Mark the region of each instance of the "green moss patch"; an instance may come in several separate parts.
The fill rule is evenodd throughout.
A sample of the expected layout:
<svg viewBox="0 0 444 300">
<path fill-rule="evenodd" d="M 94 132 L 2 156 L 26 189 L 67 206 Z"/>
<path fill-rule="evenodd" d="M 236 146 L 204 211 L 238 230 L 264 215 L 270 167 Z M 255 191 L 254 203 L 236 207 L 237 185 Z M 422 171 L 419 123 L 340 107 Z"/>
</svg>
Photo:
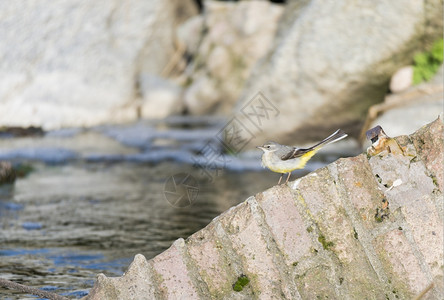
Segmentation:
<svg viewBox="0 0 444 300">
<path fill-rule="evenodd" d="M 334 243 L 330 241 L 327 241 L 324 235 L 320 234 L 322 235 L 319 235 L 318 240 L 322 245 L 325 250 L 329 250 L 330 248 L 334 246 Z"/>
<path fill-rule="evenodd" d="M 250 281 L 246 275 L 242 274 L 242 275 L 238 277 L 237 281 L 233 284 L 233 290 L 237 292 L 239 292 L 243 290 L 243 289 Z"/>
</svg>

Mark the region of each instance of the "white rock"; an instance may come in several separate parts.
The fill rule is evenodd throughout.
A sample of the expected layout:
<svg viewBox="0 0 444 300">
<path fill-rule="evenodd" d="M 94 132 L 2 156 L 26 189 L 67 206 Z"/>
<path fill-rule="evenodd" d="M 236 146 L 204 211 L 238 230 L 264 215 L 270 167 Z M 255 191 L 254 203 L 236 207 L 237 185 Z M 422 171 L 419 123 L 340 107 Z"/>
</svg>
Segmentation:
<svg viewBox="0 0 444 300">
<path fill-rule="evenodd" d="M 197 115 L 201 115 L 206 114 L 212 110 L 219 101 L 218 93 L 213 81 L 207 77 L 199 77 L 199 79 L 191 84 L 185 93 L 184 98 L 185 103 L 187 110 L 190 114 Z"/>
<path fill-rule="evenodd" d="M 184 105 L 181 96 L 181 88 L 171 81 L 155 76 L 148 74 L 142 76 L 140 81 L 141 87 L 141 91 L 143 99 L 141 105 L 141 118 L 158 119 L 165 118 L 165 117 L 181 113 L 184 109 Z"/>
<path fill-rule="evenodd" d="M 42 0 L 40 1 L 6 1 L 1 3 L 0 16 L 2 23 L 0 30 L 0 125 L 31 126 L 42 126 L 46 129 L 53 129 L 66 126 L 89 126 L 105 122 L 119 122 L 133 120 L 137 117 L 134 99 L 137 74 L 142 71 L 160 75 L 175 51 L 173 39 L 178 17 L 177 7 L 196 5 L 192 0 L 177 1 L 173 0 L 161 1 L 136 0 L 124 2 L 99 0 L 95 1 L 82 1 L 72 0 L 58 1 Z"/>
<path fill-rule="evenodd" d="M 412 86 L 413 82 L 413 67 L 411 66 L 407 66 L 402 68 L 395 72 L 390 81 L 390 88 L 391 92 L 396 93 L 403 91 Z"/>
<path fill-rule="evenodd" d="M 206 33 L 195 56 L 194 64 L 192 68 L 191 80 L 194 82 L 186 93 L 185 99 L 189 112 L 201 114 L 213 112 L 229 114 L 240 94 L 244 83 L 250 74 L 252 68 L 256 62 L 266 55 L 273 45 L 273 39 L 278 27 L 278 22 L 284 10 L 284 6 L 273 4 L 267 1 L 245 1 L 237 2 L 205 1 L 204 23 Z"/>
<path fill-rule="evenodd" d="M 204 19 L 202 15 L 198 15 L 191 18 L 179 26 L 177 30 L 177 37 L 180 42 L 184 44 L 189 54 L 195 54 L 198 49 L 202 37 L 204 25 Z"/>
<path fill-rule="evenodd" d="M 211 52 L 208 58 L 207 67 L 210 73 L 214 78 L 223 79 L 227 78 L 232 70 L 232 59 L 228 51 L 225 47 L 221 46 L 216 46 Z"/>
</svg>

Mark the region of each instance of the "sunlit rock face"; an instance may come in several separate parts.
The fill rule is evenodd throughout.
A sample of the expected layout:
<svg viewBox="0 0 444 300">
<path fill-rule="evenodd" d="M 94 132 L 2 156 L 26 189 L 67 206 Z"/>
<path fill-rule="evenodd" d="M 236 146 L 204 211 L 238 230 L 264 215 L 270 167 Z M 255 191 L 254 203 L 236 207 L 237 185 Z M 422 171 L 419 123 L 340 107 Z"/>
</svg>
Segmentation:
<svg viewBox="0 0 444 300">
<path fill-rule="evenodd" d="M 200 42 L 197 47 L 195 42 L 184 38 L 184 43 L 187 44 L 192 58 L 191 66 L 186 74 L 188 85 L 185 89 L 184 100 L 188 113 L 198 115 L 212 113 L 230 114 L 231 110 L 242 91 L 245 81 L 249 78 L 252 67 L 274 47 L 273 41 L 277 32 L 279 21 L 285 9 L 284 6 L 271 3 L 267 1 L 243 1 L 237 2 L 205 1 L 205 8 L 202 16 L 190 21 L 181 31 L 180 35 L 185 37 L 196 36 L 196 32 L 204 32 Z"/>
<path fill-rule="evenodd" d="M 308 299 L 321 298 L 350 299 L 373 298 L 411 299 L 424 293 L 428 299 L 442 299 L 444 294 L 443 280 L 443 221 L 442 217 L 443 175 L 443 123 L 441 118 L 421 128 L 412 135 L 387 138 L 399 151 L 388 148 L 367 152 L 355 157 L 342 158 L 295 181 L 276 186 L 250 197 L 242 203 L 228 210 L 216 218 L 206 227 L 186 239 L 179 239 L 167 250 L 148 261 L 139 253 L 122 277 L 110 278 L 100 273 L 93 289 L 85 299 L 251 299 L 257 297 L 267 299 Z"/>
<path fill-rule="evenodd" d="M 442 16 L 436 12 L 442 10 L 442 0 L 398 2 L 391 1 L 361 2 L 343 0 L 345 1 L 299 1 L 289 2 L 281 19 L 273 49 L 253 69 L 239 100 L 233 112 L 237 113 L 258 91 L 262 91 L 281 112 L 278 119 L 265 120 L 256 136 L 262 140 L 278 140 L 287 144 L 310 139 L 319 139 L 337 128 L 341 128 L 350 134 L 356 136 L 369 107 L 373 104 L 381 102 L 388 90 L 388 86 L 391 75 L 401 67 L 411 63 L 414 53 L 442 36 Z M 240 123 L 249 123 L 246 116 L 239 114 Z"/>
<path fill-rule="evenodd" d="M 443 66 L 441 66 L 439 71 L 431 81 L 427 82 L 411 87 L 407 90 L 396 93 L 388 94 L 383 103 L 377 104 L 371 107 L 367 118 L 368 122 L 368 128 L 363 128 L 363 132 L 368 129 L 373 127 L 379 125 L 390 130 L 387 134 L 393 136 L 409 134 L 415 131 L 415 129 L 428 123 L 439 115 L 443 110 L 443 84 L 444 80 L 443 71 Z"/>
<path fill-rule="evenodd" d="M 105 122 L 119 122 L 137 119 L 137 99 L 139 92 L 139 73 L 160 75 L 175 51 L 174 32 L 178 24 L 188 17 L 197 13 L 197 9 L 193 0 L 179 1 L 175 0 L 161 1 L 70 1 L 6 2 L 1 3 L 0 50 L 1 61 L 0 68 L 0 125 L 28 126 L 33 125 L 51 129 L 67 126 L 87 126 Z"/>
</svg>

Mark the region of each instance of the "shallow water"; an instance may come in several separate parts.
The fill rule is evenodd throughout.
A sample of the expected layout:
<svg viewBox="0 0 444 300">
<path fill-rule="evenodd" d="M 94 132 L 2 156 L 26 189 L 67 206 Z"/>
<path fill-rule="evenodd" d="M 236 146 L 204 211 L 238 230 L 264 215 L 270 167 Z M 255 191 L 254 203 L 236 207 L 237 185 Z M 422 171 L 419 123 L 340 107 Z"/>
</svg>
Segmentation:
<svg viewBox="0 0 444 300">
<path fill-rule="evenodd" d="M 32 286 L 43 287 L 74 298 L 84 296 L 92 286 L 96 274 L 101 273 L 111 276 L 121 276 L 135 255 L 141 253 L 150 259 L 170 246 L 171 242 L 180 237 L 185 238 L 202 228 L 223 211 L 267 187 L 278 178 L 273 173 L 228 173 L 215 177 L 212 183 L 200 170 L 187 166 L 165 162 L 158 165 L 127 163 L 82 163 L 59 165 L 37 165 L 34 172 L 10 186 L 2 186 L 0 194 L 0 276 L 12 280 Z M 165 184 L 169 176 L 180 172 L 191 173 L 198 183 L 198 193 L 189 207 L 176 208 L 166 200 L 164 193 Z M 23 299 L 24 295 L 13 296 L 9 291 L 0 289 L 1 299 Z"/>
<path fill-rule="evenodd" d="M 185 131 L 175 128 L 168 130 L 152 130 L 152 125 L 136 124 L 128 127 L 101 127 L 90 130 L 72 129 L 48 133 L 44 137 L 0 138 L 0 159 L 9 160 L 15 163 L 30 162 L 35 170 L 27 176 L 19 179 L 12 185 L 0 186 L 0 277 L 63 294 L 73 299 L 85 296 L 93 285 L 97 274 L 102 273 L 108 276 L 121 276 L 133 259 L 135 254 L 142 253 L 148 260 L 168 248 L 174 240 L 181 237 L 185 238 L 204 227 L 217 215 L 247 198 L 276 184 L 279 175 L 261 169 L 259 159 L 260 153 L 247 153 L 240 156 L 228 156 L 218 165 L 212 162 L 216 169 L 209 170 L 205 164 L 206 160 L 199 151 L 217 130 L 217 126 L 198 127 Z M 336 159 L 336 154 L 327 157 L 317 156 L 324 161 L 311 161 L 306 170 L 293 174 L 292 179 Z M 36 299 L 31 296 L 0 288 L 0 299 Z M 180 182 L 183 178 L 177 174 L 188 174 L 187 187 L 172 191 L 172 179 Z M 192 167 L 197 160 L 201 167 Z"/>
</svg>

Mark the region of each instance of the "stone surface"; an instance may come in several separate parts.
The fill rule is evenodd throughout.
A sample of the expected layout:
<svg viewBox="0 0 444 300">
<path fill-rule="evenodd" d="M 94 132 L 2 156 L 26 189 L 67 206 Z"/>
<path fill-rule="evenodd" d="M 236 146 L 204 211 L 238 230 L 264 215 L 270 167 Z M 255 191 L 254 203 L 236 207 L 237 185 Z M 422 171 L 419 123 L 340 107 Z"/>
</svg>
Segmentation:
<svg viewBox="0 0 444 300">
<path fill-rule="evenodd" d="M 429 8 L 442 10 L 442 0 L 398 2 L 386 0 L 377 3 L 349 1 L 314 1 L 296 1 L 289 3 L 281 20 L 277 36 L 274 42 L 276 46 L 254 67 L 234 111 L 236 113 L 256 92 L 261 91 L 272 100 L 281 113 L 278 120 L 267 120 L 256 137 L 262 141 L 277 140 L 284 144 L 292 144 L 309 139 L 317 140 L 323 138 L 336 128 L 341 128 L 350 134 L 357 136 L 359 126 L 370 105 L 383 101 L 391 75 L 398 69 L 410 63 L 414 52 L 422 47 L 421 38 L 434 36 L 435 39 L 442 37 L 442 17 Z M 247 117 L 239 114 L 240 122 L 247 122 Z M 428 23 L 441 24 L 433 29 L 428 27 Z"/>
<path fill-rule="evenodd" d="M 213 111 L 215 106 L 218 102 L 218 94 L 217 89 L 214 82 L 210 78 L 206 77 L 202 77 L 197 79 L 193 83 L 185 92 L 184 97 L 184 101 L 186 109 L 189 113 L 196 115 L 202 115 Z"/>
<path fill-rule="evenodd" d="M 212 296 L 221 297 L 226 293 L 232 291 L 232 285 L 237 279 L 235 272 L 230 266 L 230 260 L 226 257 L 222 247 L 222 243 L 217 237 L 215 226 L 214 224 L 210 224 L 205 231 L 199 231 L 187 240 L 187 245 L 188 251 L 195 264 L 200 275 L 207 285 Z"/>
<path fill-rule="evenodd" d="M 182 249 L 184 247 L 184 243 L 183 239 L 179 239 L 167 250 L 154 258 L 152 262 L 154 271 L 158 274 L 160 283 L 160 289 L 165 297 L 169 299 L 193 299 L 198 298 L 199 295 L 197 289 L 193 283 L 183 258 Z"/>
<path fill-rule="evenodd" d="M 330 266 L 322 265 L 321 265 L 310 268 L 308 271 L 301 275 L 296 276 L 295 280 L 298 285 L 298 287 L 301 291 L 301 299 L 336 299 L 337 295 L 335 289 L 335 282 L 331 282 L 329 279 L 330 275 L 333 271 Z"/>
<path fill-rule="evenodd" d="M 408 225 L 412 232 L 413 238 L 417 245 L 419 250 L 423 256 L 433 276 L 436 277 L 442 281 L 443 277 L 443 269 L 435 262 L 443 261 L 444 257 L 442 252 L 435 251 L 434 247 L 430 245 L 443 245 L 443 221 L 438 212 L 435 206 L 435 197 L 424 196 L 419 198 L 418 198 L 412 203 L 407 204 L 402 208 L 402 212 Z M 441 197 L 438 201 L 442 201 Z"/>
<path fill-rule="evenodd" d="M 396 71 L 391 78 L 390 81 L 389 87 L 391 92 L 396 93 L 403 91 L 412 86 L 413 82 L 413 67 L 411 66 L 406 66 Z"/>
<path fill-rule="evenodd" d="M 162 119 L 168 116 L 181 114 L 184 108 L 184 104 L 182 100 L 182 90 L 178 85 L 171 81 L 148 73 L 149 74 L 142 74 L 140 80 L 140 87 L 142 98 L 141 109 L 141 117 L 149 119 Z"/>
<path fill-rule="evenodd" d="M 337 164 L 338 176 L 342 183 L 349 199 L 365 226 L 369 229 L 373 228 L 375 225 L 375 220 L 374 216 L 375 212 L 375 208 L 382 204 L 383 195 L 379 189 L 369 164 L 366 159 L 364 154 L 347 160 L 343 159 L 338 160 Z"/>
<path fill-rule="evenodd" d="M 2 63 L 0 67 L 0 125 L 25 126 L 35 125 L 48 129 L 71 126 L 90 126 L 105 122 L 121 122 L 137 119 L 137 103 L 133 102 L 137 93 L 137 77 L 142 71 L 160 76 L 175 50 L 173 39 L 176 25 L 197 11 L 192 0 L 146 1 L 137 0 L 128 2 L 98 1 L 69 1 L 7 2 L 1 4 L 0 17 L 3 21 L 0 30 Z"/>
<path fill-rule="evenodd" d="M 368 298 L 384 294 L 384 288 L 367 257 L 358 235 L 353 219 L 345 208 L 346 204 L 350 205 L 349 209 L 355 212 L 360 222 L 367 226 L 373 221 L 374 208 L 377 204 L 376 200 L 379 194 L 371 192 L 376 186 L 371 184 L 372 178 L 370 168 L 365 166 L 367 160 L 361 155 L 355 158 L 338 160 L 331 168 L 336 167 L 334 172 L 328 168 L 323 168 L 301 179 L 296 188 L 296 192 L 300 195 L 299 200 L 306 209 L 306 213 L 312 221 L 311 230 L 317 234 L 319 256 L 325 256 L 319 262 L 317 269 L 322 268 L 331 273 L 327 278 L 332 284 L 336 284 L 335 295 L 339 298 L 343 298 L 347 295 L 351 298 Z M 306 285 L 315 287 L 308 277 L 303 279 Z M 338 174 L 336 179 L 333 173 Z"/>
<path fill-rule="evenodd" d="M 231 242 L 234 250 L 241 258 L 245 275 L 251 279 L 250 284 L 253 290 L 262 297 L 267 298 L 280 298 L 283 294 L 287 298 L 291 298 L 290 292 L 286 289 L 285 284 L 282 280 L 278 269 L 274 262 L 275 256 L 280 254 L 271 252 L 262 233 L 260 226 L 256 221 L 251 210 L 251 202 L 247 201 L 238 208 L 237 214 L 227 214 L 220 217 L 218 221 L 221 223 Z"/>
<path fill-rule="evenodd" d="M 135 257 L 127 272 L 121 278 L 107 278 L 102 274 L 98 275 L 98 279 L 94 287 L 90 292 L 87 299 L 152 299 L 159 298 L 160 294 L 158 290 L 156 290 L 155 284 L 155 279 L 152 272 L 151 272 L 149 264 L 143 255 L 139 254 L 135 256 Z"/>
<path fill-rule="evenodd" d="M 212 113 L 229 113 L 241 92 L 244 83 L 249 76 L 251 69 L 255 63 L 267 53 L 273 46 L 272 42 L 278 26 L 278 21 L 284 10 L 284 6 L 274 4 L 267 1 L 243 1 L 238 3 L 217 1 L 205 1 L 205 10 L 203 16 L 204 29 L 205 33 L 195 54 L 191 65 L 188 71 L 189 85 L 185 94 L 185 101 L 189 112 L 196 115 Z M 196 42 L 184 38 L 184 43 L 194 45 L 189 47 L 193 49 Z"/>
<path fill-rule="evenodd" d="M 423 162 L 410 162 L 414 158 L 397 155 L 389 154 L 383 157 L 377 156 L 372 157 L 370 161 L 376 180 L 380 181 L 380 188 L 385 191 L 385 195 L 390 204 L 391 209 L 396 209 L 412 201 L 415 201 L 423 196 L 431 195 L 436 186 L 435 186 L 431 177 L 427 175 L 427 172 Z M 398 183 L 395 187 L 394 184 L 397 181 Z"/>
<path fill-rule="evenodd" d="M 443 114 L 440 118 L 429 126 L 424 126 L 414 134 L 411 137 L 419 156 L 429 171 L 434 175 L 436 179 L 434 182 L 439 188 L 441 192 L 444 192 L 444 158 L 443 153 L 440 149 L 444 143 L 444 137 L 442 134 L 444 125 L 443 124 Z"/>
<path fill-rule="evenodd" d="M 386 133 L 390 136 L 406 135 L 411 134 L 420 127 L 433 121 L 441 114 L 443 110 L 444 77 L 443 73 L 444 69 L 442 65 L 440 70 L 431 81 L 410 88 L 404 91 L 394 94 L 387 95 L 383 103 L 373 106 L 369 111 L 369 117 L 373 114 L 374 119 L 368 124 L 368 128 L 362 128 L 363 132 L 378 125 L 387 129 Z"/>
<path fill-rule="evenodd" d="M 396 229 L 380 237 L 375 240 L 375 248 L 379 255 L 385 269 L 395 289 L 392 292 L 397 295 L 402 299 L 412 298 L 426 288 L 429 283 L 426 276 L 422 270 L 421 271 L 420 263 L 414 254 L 411 246 L 404 235 L 401 230 Z"/>
<path fill-rule="evenodd" d="M 177 30 L 177 37 L 180 42 L 185 45 L 187 53 L 192 55 L 196 53 L 198 49 L 200 42 L 202 38 L 204 25 L 204 19 L 202 15 L 198 15 L 189 19 L 179 26 Z"/>
<path fill-rule="evenodd" d="M 307 227 L 302 217 L 297 208 L 292 194 L 287 186 L 282 186 L 281 189 L 270 189 L 258 195 L 257 200 L 264 212 L 265 220 L 269 227 L 277 244 L 285 256 L 286 263 L 289 265 L 297 264 L 303 257 L 311 255 L 312 242 L 308 232 L 303 230 L 298 229 Z"/>
<path fill-rule="evenodd" d="M 179 238 L 169 249 L 148 261 L 139 255 L 122 278 L 110 278 L 100 275 L 88 299 L 215 299 L 413 299 L 433 282 L 434 286 L 426 294 L 424 299 L 440 299 L 444 298 L 443 279 L 443 222 L 442 191 L 434 172 L 442 170 L 443 136 L 443 125 L 440 119 L 410 135 L 395 138 L 404 151 L 397 154 L 382 152 L 373 156 L 369 153 L 339 160 L 286 185 L 275 186 L 230 209 L 214 219 L 207 227 L 194 234 L 185 241 Z M 245 275 L 249 281 L 240 291 L 234 291 L 235 283 Z M 385 209 L 386 217 L 376 219 L 378 209 Z"/>
</svg>

